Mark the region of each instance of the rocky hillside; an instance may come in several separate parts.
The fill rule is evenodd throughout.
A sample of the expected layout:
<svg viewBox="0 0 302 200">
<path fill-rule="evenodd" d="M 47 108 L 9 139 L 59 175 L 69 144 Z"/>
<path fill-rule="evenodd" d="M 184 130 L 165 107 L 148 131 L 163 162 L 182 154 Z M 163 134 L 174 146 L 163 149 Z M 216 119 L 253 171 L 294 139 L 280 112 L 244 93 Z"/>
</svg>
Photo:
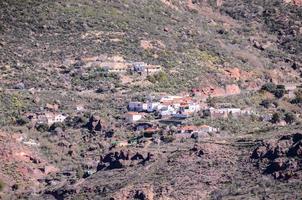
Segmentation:
<svg viewBox="0 0 302 200">
<path fill-rule="evenodd" d="M 247 3 L 243 1 L 230 1 L 216 4 L 196 1 L 142 1 L 138 2 L 130 1 L 51 1 L 16 1 L 1 1 L 1 52 L 2 73 L 1 83 L 3 87 L 13 88 L 18 82 L 24 83 L 26 88 L 34 87 L 45 88 L 63 88 L 79 89 L 87 86 L 93 88 L 105 81 L 97 77 L 89 77 L 89 81 L 83 77 L 83 73 L 94 73 L 89 69 L 82 69 L 85 65 L 87 58 L 100 55 L 113 56 L 117 55 L 122 56 L 129 61 L 143 61 L 164 66 L 167 77 L 156 81 L 154 85 L 145 84 L 141 85 L 136 89 L 143 90 L 149 89 L 178 91 L 197 86 L 204 86 L 210 83 L 216 86 L 236 82 L 243 88 L 251 87 L 271 79 L 277 82 L 298 81 L 300 64 L 301 52 L 301 33 L 299 28 L 301 24 L 301 9 L 278 1 L 251 1 Z M 240 80 L 234 80 L 224 71 L 229 69 L 238 68 L 244 73 L 253 73 Z M 201 77 L 209 77 L 206 82 Z"/>
<path fill-rule="evenodd" d="M 129 199 L 151 200 L 156 199 L 295 199 L 301 198 L 301 155 L 302 93 L 301 89 L 302 67 L 302 2 L 298 0 L 227 0 L 64 0 L 0 0 L 0 161 L 0 199 Z M 164 119 L 157 113 L 144 113 L 141 122 L 145 126 L 152 126 L 145 132 L 138 131 L 137 124 L 126 122 L 126 114 L 129 109 L 128 102 L 133 101 L 145 102 L 151 98 L 158 98 L 165 95 L 189 96 L 197 101 L 201 107 L 230 108 L 239 108 L 249 114 L 236 118 L 232 111 L 227 118 L 212 119 L 207 112 L 197 112 L 191 118 L 173 121 Z M 203 124 L 217 127 L 218 133 L 206 133 L 203 139 L 194 136 L 180 139 L 175 134 L 181 125 L 199 126 Z M 52 113 L 64 113 L 54 118 L 55 123 L 38 123 Z M 142 64 L 150 69 L 146 75 L 139 71 Z M 133 63 L 138 64 L 138 69 L 127 69 Z"/>
</svg>

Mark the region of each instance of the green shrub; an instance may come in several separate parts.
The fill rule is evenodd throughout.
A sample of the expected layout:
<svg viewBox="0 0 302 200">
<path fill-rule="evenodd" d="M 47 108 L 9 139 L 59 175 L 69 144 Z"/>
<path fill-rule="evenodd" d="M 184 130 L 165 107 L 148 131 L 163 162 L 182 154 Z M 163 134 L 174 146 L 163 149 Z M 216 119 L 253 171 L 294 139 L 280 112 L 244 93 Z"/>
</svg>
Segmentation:
<svg viewBox="0 0 302 200">
<path fill-rule="evenodd" d="M 168 77 L 166 73 L 162 71 L 160 72 L 159 72 L 153 75 L 148 76 L 147 78 L 150 82 L 154 83 L 158 82 L 161 83 L 166 82 L 168 81 Z"/>
<path fill-rule="evenodd" d="M 261 89 L 262 90 L 267 91 L 271 93 L 274 93 L 277 88 L 277 86 L 273 83 L 267 83 L 263 85 Z"/>
<path fill-rule="evenodd" d="M 290 103 L 295 104 L 297 104 L 302 103 L 302 90 L 297 90 L 299 91 L 295 92 L 296 97 L 292 100 L 291 101 Z"/>
<path fill-rule="evenodd" d="M 280 122 L 282 117 L 280 113 L 274 113 L 271 120 L 272 123 L 276 123 Z"/>
<path fill-rule="evenodd" d="M 289 112 L 285 114 L 285 116 L 284 120 L 289 124 L 291 124 L 295 122 L 296 121 L 296 117 L 293 113 Z"/>
<path fill-rule="evenodd" d="M 298 104 L 302 103 L 302 99 L 300 98 L 296 98 L 292 100 L 289 102 L 292 104 Z"/>
<path fill-rule="evenodd" d="M 21 126 L 25 125 L 29 123 L 29 119 L 25 117 L 19 117 L 16 121 L 17 124 Z"/>
<path fill-rule="evenodd" d="M 263 85 L 261 89 L 265 91 L 267 91 L 273 94 L 274 94 L 274 96 L 278 98 L 282 98 L 284 96 L 285 92 L 285 86 L 283 85 L 276 85 L 273 83 L 267 83 Z"/>
<path fill-rule="evenodd" d="M 277 84 L 276 89 L 285 90 L 285 86 L 283 85 L 278 85 Z"/>
<path fill-rule="evenodd" d="M 40 132 L 44 132 L 48 131 L 49 127 L 47 124 L 43 123 L 41 124 L 36 124 L 35 128 Z"/>
<path fill-rule="evenodd" d="M 65 130 L 66 126 L 65 124 L 60 122 L 55 122 L 57 123 L 52 124 L 48 130 L 49 132 L 50 130 L 50 132 L 55 130 L 57 128 L 62 128 L 62 130 Z"/>
<path fill-rule="evenodd" d="M 264 100 L 259 104 L 262 106 L 266 108 L 269 108 L 272 103 L 272 101 L 270 100 Z"/>
<path fill-rule="evenodd" d="M 285 92 L 285 90 L 283 89 L 276 89 L 274 92 L 275 97 L 280 98 L 282 98 L 284 96 Z"/>
<path fill-rule="evenodd" d="M 171 135 L 167 135 L 165 136 L 164 136 L 160 139 L 165 143 L 170 143 L 174 141 L 176 139 Z"/>
</svg>

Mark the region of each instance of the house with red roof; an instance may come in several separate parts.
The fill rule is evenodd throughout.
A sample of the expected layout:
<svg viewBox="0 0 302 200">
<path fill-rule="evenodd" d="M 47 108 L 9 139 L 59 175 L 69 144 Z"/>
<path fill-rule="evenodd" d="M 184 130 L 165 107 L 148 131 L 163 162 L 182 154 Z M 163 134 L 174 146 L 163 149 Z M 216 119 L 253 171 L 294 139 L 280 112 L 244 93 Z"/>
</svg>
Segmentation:
<svg viewBox="0 0 302 200">
<path fill-rule="evenodd" d="M 126 121 L 131 122 L 131 123 L 136 122 L 142 119 L 143 117 L 144 116 L 140 113 L 136 112 L 129 112 L 127 113 L 126 114 Z"/>
</svg>

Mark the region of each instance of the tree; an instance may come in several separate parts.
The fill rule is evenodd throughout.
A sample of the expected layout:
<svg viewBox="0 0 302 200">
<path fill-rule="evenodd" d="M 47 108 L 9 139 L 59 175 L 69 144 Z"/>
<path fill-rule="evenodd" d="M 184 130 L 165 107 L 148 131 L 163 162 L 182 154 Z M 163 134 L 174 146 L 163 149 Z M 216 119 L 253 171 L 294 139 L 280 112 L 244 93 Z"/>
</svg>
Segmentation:
<svg viewBox="0 0 302 200">
<path fill-rule="evenodd" d="M 55 122 L 57 123 L 53 123 L 49 128 L 48 131 L 52 132 L 53 131 L 57 128 L 61 128 L 63 131 L 66 127 L 65 124 L 61 122 Z"/>
<path fill-rule="evenodd" d="M 302 90 L 299 90 L 295 92 L 296 97 L 292 100 L 291 101 L 290 103 L 295 104 L 297 104 L 302 103 Z"/>
<path fill-rule="evenodd" d="M 285 116 L 284 120 L 289 124 L 291 124 L 295 122 L 296 121 L 296 117 L 293 113 L 289 112 L 285 114 Z"/>
<path fill-rule="evenodd" d="M 277 85 L 276 88 L 277 89 L 285 90 L 285 85 Z"/>
<path fill-rule="evenodd" d="M 274 113 L 271 120 L 272 123 L 277 123 L 281 121 L 281 114 L 279 113 Z"/>
<path fill-rule="evenodd" d="M 203 117 L 210 117 L 211 115 L 211 114 L 210 110 L 203 110 L 202 114 L 203 112 Z"/>
<path fill-rule="evenodd" d="M 21 117 L 23 116 L 19 117 L 16 121 L 17 124 L 21 126 L 25 125 L 29 123 L 29 119 L 25 117 Z"/>
<path fill-rule="evenodd" d="M 280 98 L 282 98 L 284 96 L 285 92 L 285 86 L 283 85 L 276 85 L 273 83 L 267 83 L 263 85 L 261 89 L 265 91 L 267 91 L 275 95 L 275 97 Z"/>
<path fill-rule="evenodd" d="M 262 106 L 266 108 L 269 108 L 272 103 L 271 100 L 264 100 L 259 104 Z"/>
<path fill-rule="evenodd" d="M 150 82 L 154 83 L 158 82 L 160 83 L 167 82 L 168 80 L 168 76 L 165 72 L 161 71 L 153 75 L 148 76 L 147 78 Z"/>
<path fill-rule="evenodd" d="M 280 98 L 282 98 L 284 96 L 285 92 L 285 90 L 283 89 L 276 89 L 274 93 L 275 97 Z"/>
<path fill-rule="evenodd" d="M 261 89 L 262 90 L 269 91 L 267 92 L 274 93 L 277 88 L 277 86 L 273 83 L 267 83 L 263 85 Z"/>
<path fill-rule="evenodd" d="M 38 131 L 41 132 L 46 132 L 49 128 L 49 126 L 47 124 L 43 123 L 39 124 L 35 124 L 37 125 L 35 126 Z"/>
</svg>

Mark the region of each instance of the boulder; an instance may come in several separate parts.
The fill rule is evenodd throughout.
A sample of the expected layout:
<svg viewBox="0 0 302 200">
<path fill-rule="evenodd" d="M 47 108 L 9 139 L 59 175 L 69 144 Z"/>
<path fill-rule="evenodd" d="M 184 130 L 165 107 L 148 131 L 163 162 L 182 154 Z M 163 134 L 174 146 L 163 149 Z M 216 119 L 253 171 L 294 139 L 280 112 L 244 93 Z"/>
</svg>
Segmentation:
<svg viewBox="0 0 302 200">
<path fill-rule="evenodd" d="M 205 154 L 203 149 L 200 147 L 196 145 L 194 147 L 190 149 L 191 154 L 195 155 L 199 157 L 200 157 Z"/>
<path fill-rule="evenodd" d="M 296 156 L 302 158 L 302 141 L 300 141 L 298 142 L 291 147 L 288 151 L 288 156 L 294 157 Z"/>
<path fill-rule="evenodd" d="M 85 126 L 91 131 L 102 131 L 103 129 L 102 123 L 101 122 L 101 118 L 97 116 L 94 116 L 94 115 L 90 117 L 89 121 Z"/>
<path fill-rule="evenodd" d="M 98 171 L 103 170 L 109 170 L 122 168 L 130 166 L 140 165 L 144 165 L 152 159 L 154 155 L 150 153 L 148 153 L 145 155 L 138 152 L 134 153 L 129 151 L 125 151 L 121 150 L 121 151 L 110 152 L 105 155 L 100 157 L 100 161 L 97 168 Z"/>
<path fill-rule="evenodd" d="M 251 156 L 252 159 L 258 159 L 263 158 L 263 157 L 266 153 L 267 152 L 267 148 L 264 146 L 260 146 L 256 148 L 253 152 Z"/>
<path fill-rule="evenodd" d="M 269 164 L 266 168 L 264 172 L 264 174 L 271 174 L 277 171 L 285 170 L 287 167 L 286 160 L 283 158 L 279 158 L 275 160 Z"/>
</svg>

